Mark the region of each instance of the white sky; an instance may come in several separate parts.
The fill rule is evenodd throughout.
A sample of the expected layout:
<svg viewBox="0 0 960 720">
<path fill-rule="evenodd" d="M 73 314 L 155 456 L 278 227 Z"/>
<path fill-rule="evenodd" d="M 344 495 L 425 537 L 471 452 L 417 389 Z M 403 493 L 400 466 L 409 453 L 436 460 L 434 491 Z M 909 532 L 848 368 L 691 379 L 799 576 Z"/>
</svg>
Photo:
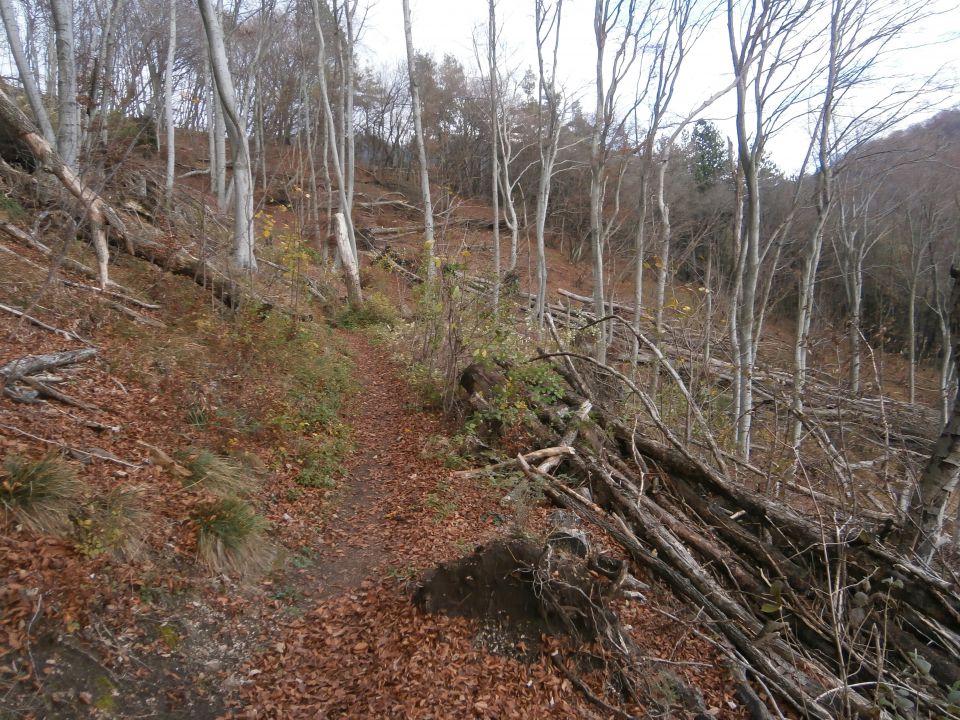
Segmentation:
<svg viewBox="0 0 960 720">
<path fill-rule="evenodd" d="M 417 50 L 430 52 L 439 58 L 446 53 L 454 54 L 471 70 L 476 67 L 472 45 L 474 30 L 484 42 L 488 13 L 486 0 L 411 0 L 414 42 Z M 924 78 L 942 68 L 942 77 L 955 83 L 960 79 L 960 10 L 954 2 L 935 0 L 928 5 L 941 13 L 920 25 L 911 36 L 902 39 L 903 51 L 896 54 L 888 72 Z M 678 86 L 678 92 L 671 106 L 675 113 L 684 115 L 730 81 L 730 61 L 724 16 L 706 31 L 689 57 Z M 565 0 L 561 36 L 561 64 L 558 75 L 569 91 L 580 92 L 585 110 L 589 113 L 593 105 L 589 91 L 595 65 L 592 0 Z M 405 61 L 401 0 L 372 0 L 362 41 L 363 60 L 375 66 Z M 497 10 L 503 47 L 501 66 L 535 67 L 536 59 L 533 37 L 533 0 L 499 0 Z M 799 168 L 807 143 L 806 120 L 801 118 L 771 141 L 769 149 L 775 161 L 786 170 L 793 171 Z M 732 136 L 734 129 L 729 119 L 735 111 L 732 98 L 728 97 L 712 106 L 704 115 L 716 121 L 723 131 Z M 879 88 L 863 96 L 864 105 L 875 102 L 883 90 Z M 960 95 L 946 96 L 945 106 L 960 104 Z"/>
</svg>

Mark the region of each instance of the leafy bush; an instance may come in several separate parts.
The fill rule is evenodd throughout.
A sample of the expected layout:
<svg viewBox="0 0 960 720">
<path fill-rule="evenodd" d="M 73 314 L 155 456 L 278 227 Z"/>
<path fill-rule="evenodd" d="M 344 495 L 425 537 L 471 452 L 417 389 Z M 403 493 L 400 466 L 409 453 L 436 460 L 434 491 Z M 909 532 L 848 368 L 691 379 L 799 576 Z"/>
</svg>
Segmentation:
<svg viewBox="0 0 960 720">
<path fill-rule="evenodd" d="M 55 532 L 69 528 L 71 511 L 75 510 L 82 486 L 72 467 L 54 455 L 48 455 L 37 461 L 10 454 L 0 465 L 0 502 L 5 514 L 9 513 L 20 523 L 36 532 Z"/>
<path fill-rule="evenodd" d="M 198 553 L 201 560 L 213 571 L 244 577 L 266 571 L 273 559 L 274 551 L 265 534 L 270 524 L 248 502 L 235 498 L 224 498 L 217 501 L 205 503 L 194 512 L 192 517 L 198 528 Z"/>
</svg>

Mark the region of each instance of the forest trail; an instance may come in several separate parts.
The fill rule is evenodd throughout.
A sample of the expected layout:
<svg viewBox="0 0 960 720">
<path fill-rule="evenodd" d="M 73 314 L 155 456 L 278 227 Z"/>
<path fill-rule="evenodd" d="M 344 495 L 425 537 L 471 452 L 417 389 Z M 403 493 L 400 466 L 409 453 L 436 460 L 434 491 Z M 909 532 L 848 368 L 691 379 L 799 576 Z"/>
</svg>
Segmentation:
<svg viewBox="0 0 960 720">
<path fill-rule="evenodd" d="M 415 410 L 415 401 L 385 350 L 357 332 L 343 331 L 338 335 L 352 360 L 355 387 L 345 399 L 340 418 L 351 428 L 352 448 L 345 462 L 334 498 L 329 524 L 323 533 L 322 544 L 315 548 L 317 558 L 311 577 L 317 581 L 317 594 L 323 599 L 341 596 L 355 590 L 365 581 L 373 581 L 391 569 L 391 563 L 402 563 L 408 548 L 398 544 L 397 528 L 410 521 L 409 514 L 420 512 L 419 499 L 431 491 L 446 473 L 437 459 L 424 459 L 421 452 L 431 436 L 442 432 L 442 418 Z"/>
<path fill-rule="evenodd" d="M 251 660 L 236 712 L 240 717 L 409 718 L 492 717 L 592 717 L 544 655 L 531 665 L 488 652 L 477 640 L 478 628 L 467 620 L 419 614 L 410 603 L 414 577 L 436 563 L 468 553 L 476 545 L 502 534 L 499 500 L 504 492 L 481 481 L 453 487 L 441 454 L 428 451 L 443 444 L 444 421 L 438 414 L 424 411 L 386 350 L 356 331 L 339 334 L 354 363 L 355 391 L 345 398 L 340 417 L 350 425 L 353 442 L 320 543 L 309 554 L 314 564 L 299 577 L 302 594 L 286 621 L 271 625 L 262 639 L 267 651 Z"/>
</svg>

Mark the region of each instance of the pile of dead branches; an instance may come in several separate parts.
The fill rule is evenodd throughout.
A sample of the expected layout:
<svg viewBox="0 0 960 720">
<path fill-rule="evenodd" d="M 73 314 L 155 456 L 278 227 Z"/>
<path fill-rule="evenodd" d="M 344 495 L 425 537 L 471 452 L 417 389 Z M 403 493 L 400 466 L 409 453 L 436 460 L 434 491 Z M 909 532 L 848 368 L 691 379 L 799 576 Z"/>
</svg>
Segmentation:
<svg viewBox="0 0 960 720">
<path fill-rule="evenodd" d="M 882 542 L 888 527 L 874 517 L 866 520 L 824 494 L 809 490 L 804 514 L 737 481 L 700 415 L 706 449 L 703 455 L 683 442 L 662 420 L 652 399 L 625 374 L 575 353 L 541 353 L 533 362 L 549 362 L 566 383 L 562 404 L 538 408 L 526 429 L 544 447 L 574 447 L 575 453 L 559 453 L 537 466 L 519 457 L 515 462 L 551 499 L 608 534 L 627 552 L 637 567 L 669 586 L 677 597 L 703 611 L 711 635 L 768 701 L 751 709 L 755 717 L 803 716 L 813 718 L 960 717 L 960 597 L 957 579 L 938 574 Z M 646 415 L 626 421 L 621 407 L 603 407 L 583 378 L 606 373 L 606 382 L 619 382 L 646 410 Z M 503 379 L 499 372 L 473 364 L 462 373 L 461 384 L 475 409 L 486 412 Z M 670 378 L 685 393 L 682 377 Z"/>
</svg>

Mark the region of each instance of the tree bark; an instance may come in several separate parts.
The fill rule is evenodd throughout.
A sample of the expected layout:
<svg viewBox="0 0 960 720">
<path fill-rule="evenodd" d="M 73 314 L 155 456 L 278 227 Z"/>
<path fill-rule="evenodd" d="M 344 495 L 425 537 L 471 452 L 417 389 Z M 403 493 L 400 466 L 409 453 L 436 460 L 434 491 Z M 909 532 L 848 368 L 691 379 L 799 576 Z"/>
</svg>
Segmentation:
<svg viewBox="0 0 960 720">
<path fill-rule="evenodd" d="M 340 255 L 342 261 L 349 302 L 352 307 L 358 307 L 362 304 L 363 300 L 359 276 L 359 270 L 357 260 L 350 247 L 349 238 L 345 219 L 343 212 L 336 212 L 335 217 L 335 233 Z"/>
<path fill-rule="evenodd" d="M 253 195 L 249 149 L 246 127 L 239 114 L 235 93 L 226 55 L 222 27 L 210 0 L 198 0 L 208 44 L 210 59 L 227 131 L 230 137 L 233 162 L 234 216 L 234 237 L 233 260 L 240 269 L 256 270 L 257 264 L 254 250 Z"/>
<path fill-rule="evenodd" d="M 176 45 L 177 20 L 176 15 L 176 0 L 170 0 L 169 7 L 169 36 L 164 78 L 164 114 L 166 129 L 166 167 L 165 190 L 167 203 L 171 203 L 173 192 L 176 148 L 175 147 L 175 132 L 173 106 L 173 76 Z"/>
<path fill-rule="evenodd" d="M 45 140 L 52 145 L 56 142 L 56 137 L 48 115 L 44 106 L 42 100 L 35 76 L 29 64 L 21 41 L 17 16 L 10 0 L 0 0 L 0 15 L 3 21 L 11 51 L 17 66 L 20 79 L 35 119 Z"/>
<path fill-rule="evenodd" d="M 351 207 L 347 192 L 346 183 L 340 150 L 338 146 L 336 124 L 329 96 L 329 92 L 325 69 L 326 63 L 326 47 L 322 27 L 319 0 L 313 0 L 312 4 L 315 28 L 318 38 L 317 60 L 321 99 L 326 121 L 325 148 L 329 150 L 337 182 L 337 188 L 340 210 L 343 215 L 349 241 L 348 245 L 353 256 L 353 262 L 357 263 L 358 259 Z M 325 153 L 325 173 L 328 173 Z M 326 184 L 330 187 L 328 174 Z M 330 211 L 328 206 L 328 219 L 330 216 Z"/>
<path fill-rule="evenodd" d="M 403 0 L 404 27 L 412 109 L 416 143 L 418 155 L 421 192 L 424 205 L 424 256 L 426 267 L 426 275 L 428 284 L 435 275 L 434 254 L 434 221 L 426 149 L 422 121 L 421 101 L 415 65 L 415 55 L 412 37 L 412 26 L 409 0 Z"/>
<path fill-rule="evenodd" d="M 73 9 L 71 0 L 51 0 L 51 10 L 53 18 L 58 69 L 58 93 L 59 121 L 57 140 L 57 149 L 65 165 L 75 171 L 79 158 L 79 143 L 80 125 L 79 106 L 77 98 L 77 78 L 73 26 Z"/>
<path fill-rule="evenodd" d="M 933 452 L 913 493 L 908 526 L 905 530 L 902 545 L 903 549 L 915 549 L 924 562 L 930 562 L 937 547 L 943 527 L 947 505 L 960 480 L 960 384 L 959 384 L 952 411 L 937 441 Z M 950 325 L 954 343 L 952 353 L 960 377 L 960 270 L 952 267 L 953 286 L 950 303 L 951 311 Z"/>
</svg>

